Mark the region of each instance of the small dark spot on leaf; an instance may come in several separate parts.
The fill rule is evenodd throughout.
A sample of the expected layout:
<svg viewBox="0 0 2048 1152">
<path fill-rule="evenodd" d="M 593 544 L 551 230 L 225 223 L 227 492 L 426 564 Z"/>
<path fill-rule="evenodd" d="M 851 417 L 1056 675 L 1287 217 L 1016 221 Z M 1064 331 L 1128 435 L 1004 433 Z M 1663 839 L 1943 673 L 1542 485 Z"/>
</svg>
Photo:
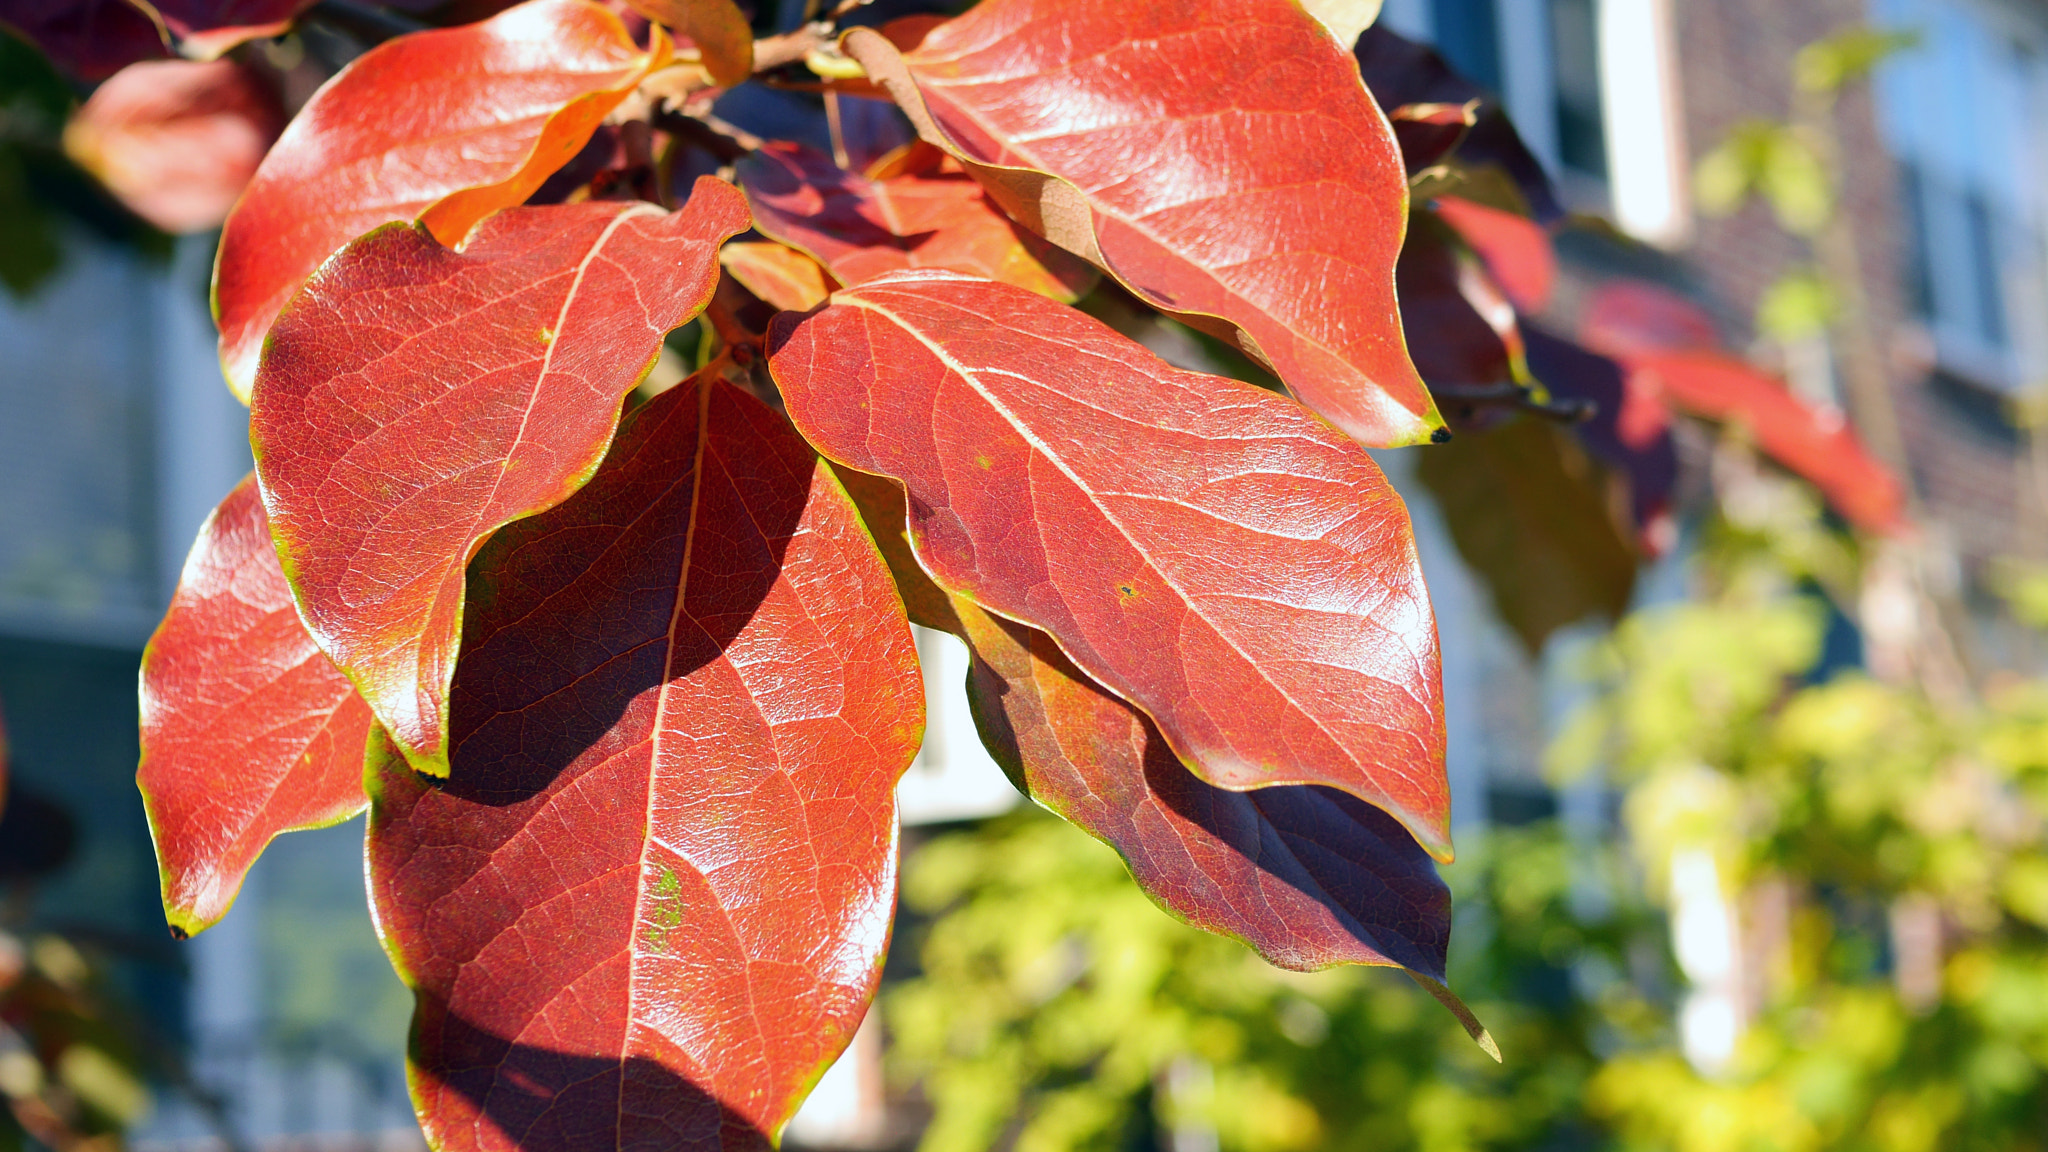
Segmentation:
<svg viewBox="0 0 2048 1152">
<path fill-rule="evenodd" d="M 1450 442 L 1453 438 L 1452 432 L 1446 427 L 1440 427 L 1432 432 L 1430 439 L 1433 444 L 1442 444 Z"/>
</svg>

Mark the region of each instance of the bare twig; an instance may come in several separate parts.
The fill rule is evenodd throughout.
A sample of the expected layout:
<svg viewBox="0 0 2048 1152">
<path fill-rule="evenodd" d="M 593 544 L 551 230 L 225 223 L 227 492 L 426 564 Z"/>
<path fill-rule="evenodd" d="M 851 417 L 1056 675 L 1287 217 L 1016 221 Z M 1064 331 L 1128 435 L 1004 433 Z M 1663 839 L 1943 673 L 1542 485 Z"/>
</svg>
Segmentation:
<svg viewBox="0 0 2048 1152">
<path fill-rule="evenodd" d="M 806 24 L 790 32 L 757 40 L 754 46 L 754 70 L 756 74 L 777 69 L 803 60 L 813 51 L 827 48 L 837 41 L 832 23 L 820 21 Z"/>
</svg>

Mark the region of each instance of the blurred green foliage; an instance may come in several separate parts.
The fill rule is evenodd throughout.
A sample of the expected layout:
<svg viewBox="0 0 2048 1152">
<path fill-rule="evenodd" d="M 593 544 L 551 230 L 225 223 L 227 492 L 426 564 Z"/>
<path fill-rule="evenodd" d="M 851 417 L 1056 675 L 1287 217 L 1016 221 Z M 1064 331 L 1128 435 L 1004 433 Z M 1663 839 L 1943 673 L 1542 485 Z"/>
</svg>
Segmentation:
<svg viewBox="0 0 2048 1152">
<path fill-rule="evenodd" d="M 169 257 L 172 240 L 128 211 L 65 154 L 62 145 L 63 128 L 77 104 L 77 93 L 37 49 L 0 28 L 0 284 L 15 298 L 26 298 L 61 267 L 68 224 L 106 243 L 125 246 L 157 260 Z"/>
<path fill-rule="evenodd" d="M 1698 530 L 1691 596 L 1629 615 L 1576 669 L 1594 689 L 1549 749 L 1548 768 L 1560 785 L 1607 791 L 1619 814 L 1604 828 L 1547 822 L 1493 830 L 1445 871 L 1457 896 L 1451 983 L 1498 1036 L 1506 1064 L 1494 1066 L 1426 995 L 1392 973 L 1354 968 L 1299 975 L 1270 968 L 1238 944 L 1184 926 L 1149 904 L 1109 850 L 1045 815 L 1023 815 L 934 839 L 907 861 L 904 899 L 929 920 L 909 938 L 923 971 L 884 991 L 897 1078 L 920 1083 L 937 1116 L 921 1147 L 930 1152 L 1151 1149 L 1176 1126 L 1206 1127 L 1225 1152 L 1597 1148 L 1711 1152 L 2042 1148 L 2048 1137 L 2048 684 L 2015 678 L 1971 704 L 1940 705 L 1915 688 L 1821 667 L 1830 608 L 1817 589 L 1855 576 L 1856 547 L 1827 526 L 1810 494 L 1787 479 L 1755 474 L 1722 485 L 1722 511 Z M 1725 1065 L 1702 1074 L 1681 1053 L 1679 1017 L 1690 984 L 1674 956 L 1666 907 L 1672 862 L 1680 853 L 1708 854 L 1739 923 L 1748 1025 Z M 1929 987 L 1915 991 L 1897 926 L 1932 925 Z"/>
</svg>

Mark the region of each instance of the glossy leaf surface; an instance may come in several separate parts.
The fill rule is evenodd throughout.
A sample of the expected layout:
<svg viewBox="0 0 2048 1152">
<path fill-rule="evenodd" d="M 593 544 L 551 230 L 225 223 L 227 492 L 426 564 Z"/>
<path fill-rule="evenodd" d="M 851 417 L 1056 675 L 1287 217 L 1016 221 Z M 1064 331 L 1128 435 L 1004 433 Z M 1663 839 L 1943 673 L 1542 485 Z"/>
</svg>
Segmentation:
<svg viewBox="0 0 2048 1152">
<path fill-rule="evenodd" d="M 636 47 L 617 17 L 589 0 L 532 0 L 481 23 L 399 37 L 359 57 L 313 96 L 265 159 L 224 229 L 213 289 L 223 365 L 232 389 L 247 398 L 271 322 L 314 268 L 349 241 L 383 223 L 417 218 L 444 244 L 455 245 L 487 214 L 522 202 L 554 171 L 574 157 L 604 118 L 668 52 L 664 37 L 647 53 Z"/>
<path fill-rule="evenodd" d="M 897 481 L 833 464 L 834 473 L 855 503 L 897 585 L 909 619 L 921 626 L 950 633 L 964 640 L 968 637 L 954 607 L 956 600 L 936 584 L 922 568 L 909 538 L 905 490 Z"/>
<path fill-rule="evenodd" d="M 157 850 L 165 915 L 175 931 L 188 936 L 223 917 L 259 852 L 278 833 L 333 824 L 363 809 L 363 754 L 372 714 L 349 683 L 319 649 L 300 621 L 274 549 L 256 481 L 252 475 L 226 498 L 201 529 L 166 617 L 144 653 L 141 678 L 142 757 L 138 777 Z"/>
<path fill-rule="evenodd" d="M 740 161 L 735 170 L 761 232 L 815 256 L 841 284 L 854 285 L 891 271 L 930 267 L 1006 282 L 1064 301 L 1073 302 L 1093 281 L 1092 268 L 1019 228 L 987 200 L 980 185 L 963 171 L 918 171 L 876 181 L 838 168 L 829 157 L 795 144 L 769 144 Z"/>
<path fill-rule="evenodd" d="M 358 240 L 321 269 L 274 327 L 254 398 L 251 434 L 278 548 L 310 629 L 363 693 L 393 738 L 423 772 L 445 772 L 446 695 L 462 624 L 464 567 L 492 530 L 560 502 L 587 479 L 612 437 L 623 396 L 654 365 L 664 336 L 703 308 L 717 280 L 717 245 L 746 226 L 745 206 L 733 188 L 706 176 L 683 208 L 672 215 L 648 204 L 598 203 L 508 210 L 486 221 L 460 250 L 444 248 L 420 226 L 390 225 Z"/>
<path fill-rule="evenodd" d="M 235 62 L 153 61 L 133 64 L 102 84 L 71 120 L 63 137 L 66 151 L 138 215 L 166 232 L 181 233 L 214 227 L 224 220 L 285 124 L 285 115 L 275 88 L 252 69 Z"/>
<path fill-rule="evenodd" d="M 1240 794 L 1205 784 L 1181 764 L 1148 718 L 1080 673 L 1044 632 L 990 616 L 963 598 L 956 605 L 975 655 L 968 686 L 978 726 L 997 761 L 1034 799 L 1118 850 L 1147 894 L 1176 916 L 1203 929 L 1237 937 L 1280 967 L 1308 971 L 1343 963 L 1402 966 L 1441 979 L 1450 929 L 1450 899 L 1431 859 L 1391 816 L 1343 792 L 1314 786 L 1274 787 Z"/>
<path fill-rule="evenodd" d="M 1320 25 L 1292 0 L 1075 4 L 1051 0 L 992 0 L 935 29 L 907 55 L 863 29 L 848 33 L 844 48 L 903 105 L 926 138 L 962 159 L 1012 216 L 1065 248 L 1089 258 L 1150 302 L 1219 335 L 1233 335 L 1247 352 L 1270 364 L 1296 395 L 1363 443 L 1386 446 L 1425 442 L 1442 424 L 1403 346 L 1392 273 L 1406 223 L 1408 185 L 1392 129 L 1360 82 L 1356 68 Z"/>
<path fill-rule="evenodd" d="M 720 263 L 746 290 L 780 310 L 807 311 L 825 300 L 831 289 L 823 270 L 810 256 L 776 242 L 734 241 L 720 248 Z"/>
<path fill-rule="evenodd" d="M 729 87 L 743 82 L 751 75 L 753 67 L 753 34 L 747 18 L 731 0 L 626 0 L 631 8 L 686 38 L 698 49 L 703 65 L 715 83 Z"/>
<path fill-rule="evenodd" d="M 477 560 L 463 662 L 456 678 L 453 771 L 444 783 L 421 781 L 390 748 L 373 749 L 370 884 L 387 949 L 417 998 L 411 1053 L 415 1099 L 432 1146 L 444 1150 L 764 1149 L 861 1020 L 877 981 L 894 905 L 895 785 L 922 738 L 921 684 L 912 643 L 892 586 L 844 493 L 782 418 L 733 387 L 700 377 L 633 410 L 598 475 L 567 503 L 503 531 Z"/>
<path fill-rule="evenodd" d="M 770 334 L 770 363 L 793 420 L 813 445 L 840 464 L 900 481 L 908 491 L 909 529 L 922 565 L 943 588 L 1052 634 L 1081 669 L 1151 715 L 1176 751 L 1210 783 L 1235 790 L 1309 782 L 1337 787 L 1387 809 L 1436 855 L 1449 855 L 1440 676 L 1435 629 L 1404 506 L 1363 449 L 1287 399 L 1236 381 L 1177 370 L 1094 319 L 1017 288 L 939 273 L 900 273 L 837 293 L 819 313 L 779 316 Z"/>
</svg>

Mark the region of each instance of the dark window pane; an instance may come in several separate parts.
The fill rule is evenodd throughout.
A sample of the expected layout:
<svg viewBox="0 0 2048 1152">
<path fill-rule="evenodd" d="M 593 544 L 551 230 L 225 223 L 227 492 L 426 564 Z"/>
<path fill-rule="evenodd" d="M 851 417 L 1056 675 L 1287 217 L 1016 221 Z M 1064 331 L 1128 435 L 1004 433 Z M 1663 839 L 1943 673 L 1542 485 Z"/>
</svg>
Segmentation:
<svg viewBox="0 0 2048 1152">
<path fill-rule="evenodd" d="M 1437 49 L 1457 71 L 1489 91 L 1498 92 L 1503 87 L 1495 0 L 1431 0 Z"/>
<path fill-rule="evenodd" d="M 1556 84 L 1559 153 L 1563 166 L 1604 179 L 1607 170 L 1598 63 L 1597 27 L 1593 0 L 1552 0 L 1550 10 Z"/>
<path fill-rule="evenodd" d="M 1998 230 L 1993 212 L 1982 193 L 1972 192 L 1966 202 L 1972 276 L 1976 297 L 1976 309 L 1979 333 L 1987 343 L 1999 347 L 2005 346 L 2007 337 L 2003 295 L 1996 236 Z"/>
<path fill-rule="evenodd" d="M 1906 281 L 1910 306 L 1916 316 L 1927 319 L 1935 315 L 1933 279 L 1929 257 L 1930 245 L 1927 178 L 1917 164 L 1907 163 L 1901 166 L 1900 180 L 1901 194 L 1908 232 L 1905 239 Z"/>
</svg>

